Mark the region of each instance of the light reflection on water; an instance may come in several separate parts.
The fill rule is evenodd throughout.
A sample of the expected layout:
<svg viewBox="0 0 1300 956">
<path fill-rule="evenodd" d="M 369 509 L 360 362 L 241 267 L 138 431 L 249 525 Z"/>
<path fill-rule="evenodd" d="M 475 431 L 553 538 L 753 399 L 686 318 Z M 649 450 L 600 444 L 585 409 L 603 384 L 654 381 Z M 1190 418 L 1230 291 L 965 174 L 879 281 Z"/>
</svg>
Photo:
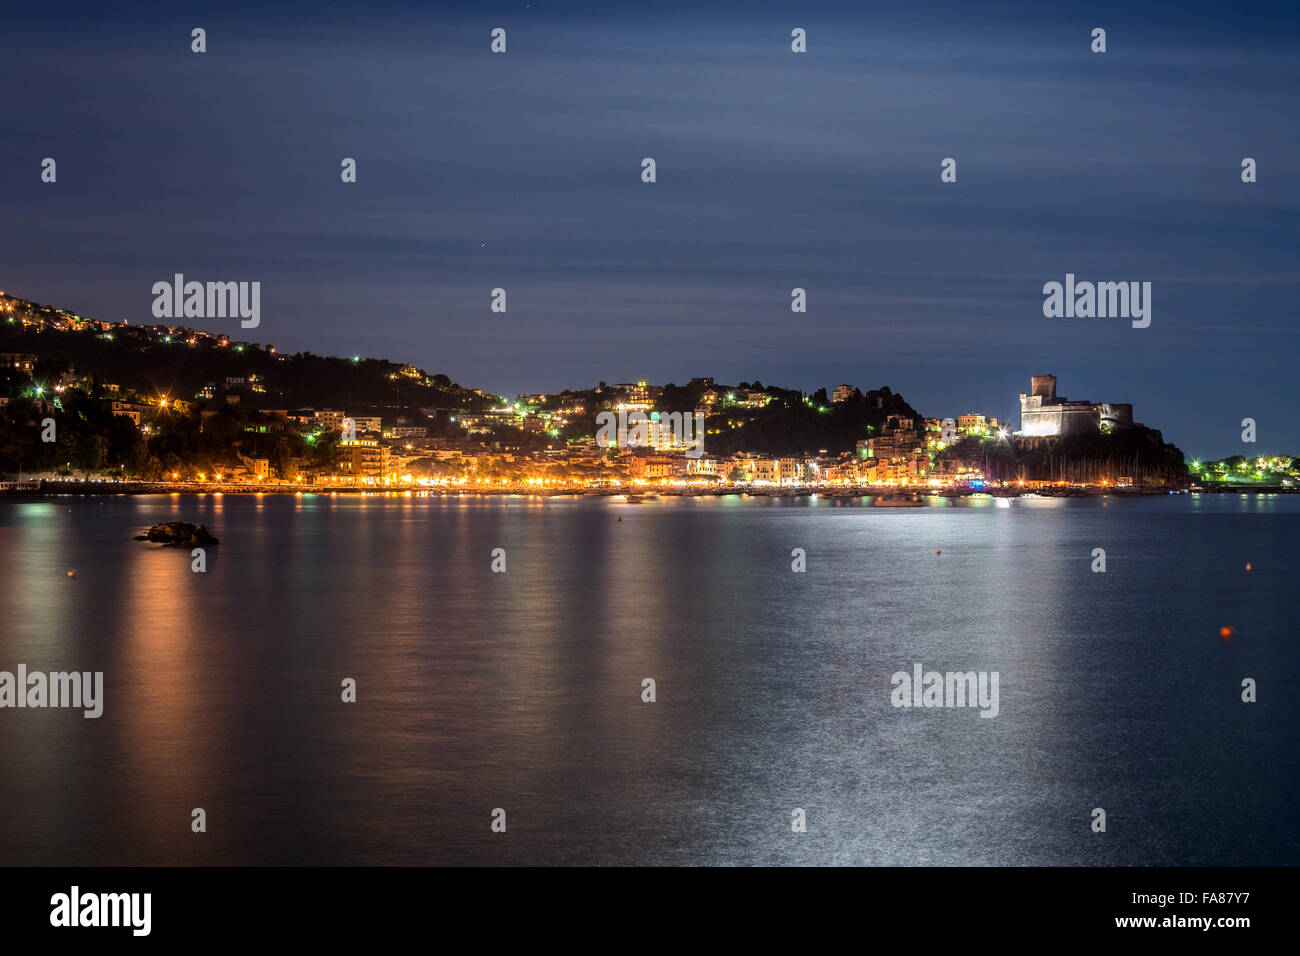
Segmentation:
<svg viewBox="0 0 1300 956">
<path fill-rule="evenodd" d="M 119 497 L 0 502 L 0 668 L 104 670 L 106 711 L 98 721 L 70 711 L 0 710 L 0 864 L 557 862 L 566 863 L 1298 863 L 1297 704 L 1292 601 L 1300 507 L 1295 498 L 1020 499 L 1009 509 L 985 499 L 881 509 L 857 499 L 610 499 L 310 497 Z M 998 670 L 1002 712 L 894 710 L 889 703 L 890 675 L 919 661 L 934 670 Z M 204 574 L 191 573 L 189 553 L 130 540 L 141 527 L 176 519 L 206 523 L 221 539 Z M 1260 703 L 1240 703 L 1241 677 L 1259 680 Z M 1088 830 L 1094 806 L 1107 808 L 1108 834 Z M 809 833 L 790 833 L 792 808 L 807 809 Z M 209 833 L 190 833 L 191 808 L 206 809 Z M 489 832 L 492 808 L 507 809 L 507 835 Z M 342 678 L 357 679 L 358 703 L 340 703 Z M 1106 548 L 1108 573 L 1090 572 L 1093 548 Z M 492 549 L 506 550 L 507 574 L 490 573 Z M 791 573 L 792 548 L 806 549 L 808 572 Z M 642 678 L 657 680 L 657 703 L 640 701 Z"/>
</svg>

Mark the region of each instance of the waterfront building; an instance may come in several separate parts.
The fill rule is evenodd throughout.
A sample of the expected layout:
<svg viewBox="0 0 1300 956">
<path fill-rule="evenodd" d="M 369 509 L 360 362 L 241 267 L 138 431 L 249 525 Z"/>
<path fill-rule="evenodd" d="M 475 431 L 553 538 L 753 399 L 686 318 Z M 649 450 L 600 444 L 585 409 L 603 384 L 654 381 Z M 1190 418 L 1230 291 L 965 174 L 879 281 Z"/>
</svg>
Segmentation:
<svg viewBox="0 0 1300 956">
<path fill-rule="evenodd" d="M 389 447 L 373 439 L 357 439 L 340 443 L 340 451 L 341 465 L 344 471 L 357 478 L 375 480 L 381 480 L 389 475 L 391 452 Z"/>
</svg>

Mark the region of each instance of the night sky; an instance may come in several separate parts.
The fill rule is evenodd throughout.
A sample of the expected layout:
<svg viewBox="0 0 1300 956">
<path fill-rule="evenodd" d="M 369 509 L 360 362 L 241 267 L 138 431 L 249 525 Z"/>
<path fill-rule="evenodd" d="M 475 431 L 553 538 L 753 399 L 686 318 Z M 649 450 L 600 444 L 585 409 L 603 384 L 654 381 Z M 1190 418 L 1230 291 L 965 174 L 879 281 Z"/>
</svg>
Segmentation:
<svg viewBox="0 0 1300 956">
<path fill-rule="evenodd" d="M 1133 403 L 1136 417 L 1194 456 L 1300 451 L 1296 393 L 1300 233 L 1300 4 L 1130 4 L 580 3 L 532 3 L 338 4 L 286 14 L 251 4 L 9 5 L 0 68 L 4 140 L 0 155 L 0 289 L 98 318 L 151 322 L 152 284 L 180 272 L 193 279 L 261 281 L 262 327 L 243 333 L 235 320 L 191 323 L 292 351 L 394 358 L 447 374 L 463 385 L 511 394 L 641 379 L 662 383 L 703 375 L 804 388 L 890 385 L 928 417 L 975 411 L 1015 420 L 1030 374 L 1055 373 L 1067 398 Z M 1152 326 L 1139 331 L 1122 319 L 1045 319 L 1041 286 L 1070 272 L 1082 279 L 1153 282 Z M 1258 420 L 1259 445 L 1240 444 L 1241 418 Z M 489 312 L 490 289 L 507 289 L 509 312 Z M 340 183 L 341 158 L 357 158 L 358 183 Z M 808 314 L 790 312 L 790 289 L 808 290 Z M 190 53 L 190 29 L 207 29 L 208 53 Z M 957 158 L 958 183 L 939 182 L 942 158 Z M 40 160 L 57 159 L 58 183 L 40 183 Z M 1090 53 L 1090 30 L 1106 28 L 1108 53 Z M 808 53 L 790 52 L 791 28 L 807 29 Z M 489 32 L 507 29 L 508 53 L 492 55 Z M 641 159 L 656 158 L 658 183 L 641 183 Z M 1259 182 L 1241 183 L 1241 160 L 1257 159 Z"/>
</svg>

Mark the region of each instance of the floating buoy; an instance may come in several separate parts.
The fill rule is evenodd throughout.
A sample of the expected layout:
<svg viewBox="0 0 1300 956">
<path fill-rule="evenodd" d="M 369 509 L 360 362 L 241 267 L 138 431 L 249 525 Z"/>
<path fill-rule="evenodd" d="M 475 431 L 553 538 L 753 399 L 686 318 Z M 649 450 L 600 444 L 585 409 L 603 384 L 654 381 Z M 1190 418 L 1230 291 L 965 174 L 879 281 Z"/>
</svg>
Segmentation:
<svg viewBox="0 0 1300 956">
<path fill-rule="evenodd" d="M 1234 628 L 1230 626 L 1224 626 L 1220 628 L 1220 637 L 1225 640 L 1230 640 L 1234 632 Z"/>
<path fill-rule="evenodd" d="M 1252 566 L 1250 562 L 1247 562 L 1245 569 L 1248 572 L 1252 570 Z"/>
<path fill-rule="evenodd" d="M 75 578 L 76 572 L 75 570 L 70 570 L 66 572 L 68 578 Z"/>
<path fill-rule="evenodd" d="M 936 556 L 938 556 L 942 554 L 942 552 L 938 550 L 934 553 L 936 553 Z"/>
</svg>

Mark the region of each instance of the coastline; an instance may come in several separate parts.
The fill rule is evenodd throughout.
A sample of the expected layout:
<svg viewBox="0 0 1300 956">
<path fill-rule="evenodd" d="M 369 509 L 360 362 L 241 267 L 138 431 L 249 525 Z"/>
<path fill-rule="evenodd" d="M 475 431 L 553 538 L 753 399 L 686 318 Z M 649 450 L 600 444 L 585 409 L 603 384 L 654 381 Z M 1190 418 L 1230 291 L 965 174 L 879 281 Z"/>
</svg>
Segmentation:
<svg viewBox="0 0 1300 956">
<path fill-rule="evenodd" d="M 522 485 L 479 487 L 432 487 L 416 485 L 399 485 L 384 487 L 352 486 L 325 487 L 299 484 L 246 484 L 203 482 L 161 482 L 34 479 L 23 481 L 0 482 L 0 498 L 49 497 L 66 496 L 95 497 L 129 495 L 246 496 L 309 496 L 510 497 L 625 497 L 648 500 L 657 497 L 776 497 L 865 498 L 916 500 L 923 498 L 962 498 L 974 496 L 1013 498 L 1028 496 L 1047 498 L 1141 497 L 1180 494 L 1297 494 L 1300 488 L 1277 486 L 1241 487 L 1198 486 L 1194 489 L 1156 486 L 1104 487 L 1050 487 L 1034 485 L 982 489 L 891 486 L 814 486 L 782 487 L 739 485 L 704 487 L 617 486 L 592 489 L 556 488 Z"/>
</svg>

